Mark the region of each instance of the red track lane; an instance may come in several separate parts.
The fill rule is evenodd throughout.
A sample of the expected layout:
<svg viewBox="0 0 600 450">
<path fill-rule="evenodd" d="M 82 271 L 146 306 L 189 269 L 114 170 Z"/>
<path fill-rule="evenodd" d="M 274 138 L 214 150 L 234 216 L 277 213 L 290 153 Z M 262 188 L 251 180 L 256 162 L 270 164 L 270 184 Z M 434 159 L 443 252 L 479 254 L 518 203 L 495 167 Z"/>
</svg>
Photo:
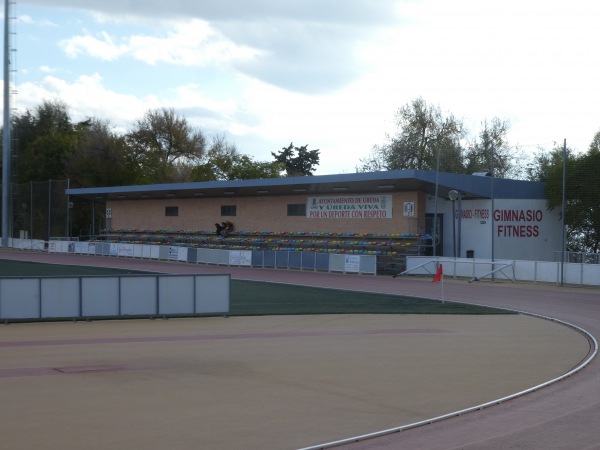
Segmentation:
<svg viewBox="0 0 600 450">
<path fill-rule="evenodd" d="M 600 449 L 600 360 L 596 357 L 588 366 L 573 376 L 525 396 L 482 410 L 401 432 L 336 447 L 341 449 L 414 450 L 462 449 L 466 450 L 483 449 L 487 450 L 506 449 L 563 449 L 567 450 Z M 430 279 L 396 278 L 322 273 L 282 270 L 221 267 L 167 262 L 25 252 L 2 251 L 0 258 L 66 264 L 104 266 L 156 271 L 168 273 L 230 273 L 234 279 L 259 280 L 352 290 L 398 294 L 440 299 L 440 283 L 431 283 Z M 445 300 L 508 308 L 558 319 L 587 330 L 598 340 L 600 333 L 600 290 L 593 288 L 580 288 L 525 284 L 513 284 L 507 281 L 493 282 L 487 281 L 469 284 L 464 280 L 445 279 Z"/>
</svg>

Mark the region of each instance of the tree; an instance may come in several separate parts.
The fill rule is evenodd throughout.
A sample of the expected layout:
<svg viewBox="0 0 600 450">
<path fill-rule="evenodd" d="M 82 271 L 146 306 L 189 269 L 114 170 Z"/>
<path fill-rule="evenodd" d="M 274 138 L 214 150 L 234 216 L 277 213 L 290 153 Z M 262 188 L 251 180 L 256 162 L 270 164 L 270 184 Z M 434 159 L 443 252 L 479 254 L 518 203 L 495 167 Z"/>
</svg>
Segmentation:
<svg viewBox="0 0 600 450">
<path fill-rule="evenodd" d="M 93 118 L 79 124 L 79 138 L 73 152 L 66 162 L 65 167 L 65 172 L 72 185 L 78 187 L 90 187 L 128 185 L 134 183 L 136 175 L 128 165 L 127 156 L 127 147 L 124 137 L 111 131 L 109 122 Z"/>
<path fill-rule="evenodd" d="M 358 172 L 413 169 L 426 170 L 437 170 L 439 154 L 439 170 L 443 172 L 460 173 L 490 172 L 492 167 L 491 160 L 492 148 L 494 155 L 494 175 L 500 178 L 510 176 L 521 177 L 518 150 L 508 144 L 507 136 L 510 124 L 495 117 L 490 122 L 484 121 L 478 135 L 464 149 L 460 143 L 468 138 L 468 132 L 461 121 L 449 113 L 444 115 L 440 108 L 429 105 L 421 98 L 417 98 L 401 108 L 396 113 L 397 133 L 392 136 L 387 135 L 387 142 L 381 146 L 374 146 L 369 157 L 360 160 L 361 164 L 357 169 Z"/>
<path fill-rule="evenodd" d="M 194 166 L 191 171 L 191 181 L 200 181 L 234 180 L 245 179 L 278 178 L 281 170 L 281 164 L 273 162 L 264 162 L 256 161 L 249 156 L 238 152 L 234 144 L 228 143 L 223 135 L 214 135 L 211 144 L 203 159 L 203 162 Z"/>
<path fill-rule="evenodd" d="M 597 132 L 586 154 L 576 155 L 567 148 L 565 191 L 565 221 L 567 236 L 567 250 L 571 251 L 599 253 L 600 249 L 600 205 L 597 200 L 600 196 L 600 150 L 598 146 L 600 139 L 600 132 Z M 563 186 L 563 147 L 556 147 L 547 155 L 538 155 L 536 159 L 541 167 L 536 171 L 529 171 L 536 173 L 540 180 L 545 181 L 545 187 L 548 209 L 562 208 Z"/>
<path fill-rule="evenodd" d="M 192 127 L 185 118 L 177 115 L 173 109 L 162 108 L 160 109 L 147 111 L 143 117 L 136 122 L 134 128 L 126 137 L 129 148 L 129 162 L 141 176 L 137 183 L 157 183 L 173 181 L 177 164 L 192 164 L 200 162 L 205 152 L 206 140 L 203 133 L 199 130 Z"/>
<path fill-rule="evenodd" d="M 18 182 L 41 181 L 51 179 L 62 179 L 66 178 L 64 169 L 66 160 L 71 156 L 77 142 L 77 130 L 71 122 L 67 105 L 60 101 L 43 101 L 41 105 L 31 111 L 27 111 L 21 116 L 16 116 L 13 121 L 13 153 L 15 161 L 13 181 Z"/>
<path fill-rule="evenodd" d="M 287 177 L 296 176 L 312 176 L 316 166 L 318 166 L 320 158 L 320 150 L 308 150 L 308 144 L 301 147 L 294 147 L 293 142 L 287 147 L 283 147 L 279 153 L 271 152 L 272 155 L 275 159 L 275 163 L 281 163 L 284 167 L 285 172 Z"/>
<path fill-rule="evenodd" d="M 402 170 L 407 169 L 436 170 L 439 152 L 440 158 L 440 171 L 457 172 L 462 172 L 462 160 L 460 140 L 465 134 L 463 123 L 451 114 L 445 116 L 438 107 L 428 105 L 423 98 L 417 98 L 399 109 L 396 113 L 397 134 L 387 137 L 388 142 L 382 146 L 375 146 L 370 156 L 361 161 L 362 166 L 356 169 L 360 172 L 375 170 Z"/>
<path fill-rule="evenodd" d="M 510 125 L 507 121 L 503 121 L 498 118 L 493 118 L 488 124 L 487 120 L 482 123 L 482 127 L 479 133 L 478 138 L 471 142 L 465 154 L 465 173 L 486 172 L 492 172 L 492 163 L 491 159 L 492 151 L 494 156 L 493 165 L 494 176 L 500 178 L 505 178 L 510 175 L 516 178 L 521 178 L 517 156 L 518 150 L 510 146 L 507 139 L 507 136 Z"/>
<path fill-rule="evenodd" d="M 554 149 L 547 153 L 543 148 L 538 148 L 531 161 L 525 169 L 526 175 L 526 179 L 530 181 L 540 181 L 544 182 L 548 181 L 548 178 L 553 167 L 558 166 L 562 168 L 563 152 L 562 148 L 555 147 Z M 573 159 L 572 151 L 567 148 L 567 155 L 569 159 Z"/>
</svg>

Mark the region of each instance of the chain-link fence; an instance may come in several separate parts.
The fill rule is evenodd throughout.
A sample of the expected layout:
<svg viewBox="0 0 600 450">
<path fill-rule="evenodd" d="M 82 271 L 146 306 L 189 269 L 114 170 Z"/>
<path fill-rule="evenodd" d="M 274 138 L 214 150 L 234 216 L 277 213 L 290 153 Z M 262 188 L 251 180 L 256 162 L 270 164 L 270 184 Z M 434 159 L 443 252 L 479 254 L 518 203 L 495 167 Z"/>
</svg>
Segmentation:
<svg viewBox="0 0 600 450">
<path fill-rule="evenodd" d="M 50 180 L 42 182 L 32 182 L 13 185 L 9 196 L 13 201 L 10 210 L 11 218 L 9 222 L 9 235 L 15 238 L 36 239 L 47 240 L 51 237 L 65 237 L 71 235 L 72 220 L 69 199 L 65 192 L 69 185 L 69 180 Z"/>
</svg>

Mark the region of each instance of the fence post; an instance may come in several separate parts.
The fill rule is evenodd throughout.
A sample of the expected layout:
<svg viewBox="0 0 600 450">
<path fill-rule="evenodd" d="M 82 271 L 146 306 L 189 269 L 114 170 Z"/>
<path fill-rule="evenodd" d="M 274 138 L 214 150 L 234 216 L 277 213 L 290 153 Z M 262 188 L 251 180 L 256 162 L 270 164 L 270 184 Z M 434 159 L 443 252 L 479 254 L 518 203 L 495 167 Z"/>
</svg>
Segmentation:
<svg viewBox="0 0 600 450">
<path fill-rule="evenodd" d="M 51 199 L 52 181 L 50 178 L 48 181 L 48 215 L 47 230 L 48 230 L 47 234 L 47 238 L 49 241 L 51 234 Z"/>
</svg>

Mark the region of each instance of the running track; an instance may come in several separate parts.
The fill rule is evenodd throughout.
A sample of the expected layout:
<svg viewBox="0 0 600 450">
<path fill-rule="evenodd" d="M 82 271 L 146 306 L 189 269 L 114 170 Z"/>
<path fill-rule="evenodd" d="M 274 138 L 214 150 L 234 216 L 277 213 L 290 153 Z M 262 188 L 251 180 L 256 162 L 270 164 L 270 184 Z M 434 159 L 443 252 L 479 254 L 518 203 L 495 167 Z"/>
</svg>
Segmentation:
<svg viewBox="0 0 600 450">
<path fill-rule="evenodd" d="M 522 397 L 489 408 L 409 430 L 337 447 L 341 449 L 415 450 L 460 449 L 468 450 L 481 449 L 562 449 L 567 450 L 600 449 L 600 360 L 596 357 L 587 367 L 572 377 Z M 106 266 L 175 273 L 229 273 L 236 279 L 258 280 L 365 291 L 400 294 L 432 298 L 440 298 L 439 284 L 422 279 L 379 277 L 263 269 L 234 268 L 127 259 L 112 259 L 90 256 L 60 255 L 40 253 L 1 251 L 0 258 L 67 264 Z M 463 280 L 445 280 L 445 296 L 447 300 L 509 308 L 559 319 L 587 330 L 598 340 L 600 336 L 600 290 L 595 289 L 515 284 L 505 281 L 493 283 L 488 281 L 470 284 Z"/>
</svg>

